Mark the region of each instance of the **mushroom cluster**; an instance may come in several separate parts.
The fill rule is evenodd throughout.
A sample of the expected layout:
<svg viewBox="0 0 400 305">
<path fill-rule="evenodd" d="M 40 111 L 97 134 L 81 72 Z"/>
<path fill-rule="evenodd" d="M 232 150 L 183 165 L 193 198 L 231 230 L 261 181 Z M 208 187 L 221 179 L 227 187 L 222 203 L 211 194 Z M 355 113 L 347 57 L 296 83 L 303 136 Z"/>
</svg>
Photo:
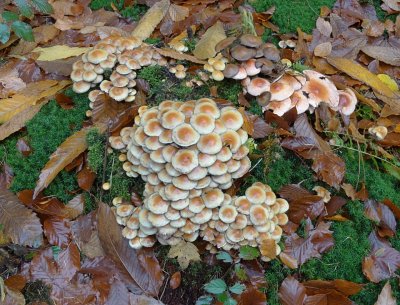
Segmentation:
<svg viewBox="0 0 400 305">
<path fill-rule="evenodd" d="M 257 97 L 257 101 L 263 108 L 263 110 L 271 110 L 276 114 L 281 116 L 292 108 L 296 108 L 298 114 L 303 113 L 308 110 L 312 111 L 322 102 L 327 103 L 330 108 L 345 115 L 349 115 L 354 112 L 357 103 L 357 99 L 354 93 L 351 89 L 339 90 L 336 87 L 325 75 L 311 70 L 306 70 L 301 74 L 285 74 L 275 82 L 271 83 L 266 78 L 256 77 L 252 79 L 247 79 L 244 85 L 247 93 Z"/>
<path fill-rule="evenodd" d="M 178 65 L 170 67 L 169 70 L 170 73 L 174 74 L 176 78 L 180 79 L 184 79 L 186 76 L 186 72 L 187 68 L 181 64 L 178 64 Z"/>
<path fill-rule="evenodd" d="M 227 251 L 231 249 L 237 249 L 241 246 L 247 245 L 260 248 L 263 260 L 268 261 L 271 259 L 263 249 L 266 241 L 273 240 L 276 245 L 276 256 L 281 250 L 278 244 L 282 235 L 282 230 L 281 226 L 288 223 L 288 218 L 285 213 L 289 208 L 289 204 L 285 199 L 277 198 L 275 194 L 268 185 L 258 182 L 246 189 L 244 196 L 236 196 L 232 198 L 226 194 L 217 214 L 211 218 L 212 220 L 201 226 L 200 236 L 211 244 L 207 248 L 213 251 L 213 247 L 221 248 Z"/>
<path fill-rule="evenodd" d="M 270 43 L 263 43 L 261 37 L 249 34 L 244 34 L 237 39 L 233 37 L 226 38 L 216 45 L 216 51 L 221 53 L 224 57 L 228 58 L 230 63 L 226 65 L 223 71 L 225 78 L 230 78 L 238 80 L 242 80 L 262 73 L 265 76 L 270 76 L 275 74 L 275 70 L 278 68 L 280 60 L 280 53 L 276 46 Z"/>
<path fill-rule="evenodd" d="M 211 73 L 211 78 L 217 81 L 221 81 L 224 79 L 224 75 L 222 71 L 224 71 L 225 68 L 227 63 L 228 63 L 228 59 L 224 57 L 223 57 L 221 53 L 218 53 L 215 57 L 211 58 L 209 58 L 207 63 L 204 66 L 204 70 L 205 70 Z"/>
<path fill-rule="evenodd" d="M 165 65 L 166 59 L 149 46 L 143 43 L 138 39 L 134 37 L 130 37 L 110 36 L 97 44 L 85 53 L 80 60 L 74 63 L 71 78 L 73 82 L 73 90 L 78 93 L 83 93 L 98 85 L 100 90 L 95 90 L 90 97 L 91 103 L 100 92 L 104 92 L 117 101 L 134 102 L 136 93 L 135 87 L 136 85 L 136 71 L 144 66 L 156 64 Z"/>
</svg>

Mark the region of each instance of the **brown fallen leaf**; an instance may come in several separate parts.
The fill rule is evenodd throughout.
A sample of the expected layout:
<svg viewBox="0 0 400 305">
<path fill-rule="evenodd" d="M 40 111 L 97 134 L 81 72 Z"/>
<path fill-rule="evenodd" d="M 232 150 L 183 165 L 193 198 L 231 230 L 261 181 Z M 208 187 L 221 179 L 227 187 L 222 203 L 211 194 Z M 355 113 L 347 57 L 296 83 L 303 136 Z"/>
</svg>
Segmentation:
<svg viewBox="0 0 400 305">
<path fill-rule="evenodd" d="M 310 195 L 306 196 L 302 196 L 302 197 L 289 202 L 290 204 L 290 208 L 288 212 L 289 219 L 293 222 L 299 224 L 304 218 L 308 217 L 313 220 L 323 213 L 325 207 L 323 199 L 319 196 L 315 195 Z"/>
<path fill-rule="evenodd" d="M 368 199 L 368 192 L 365 187 L 365 185 L 363 182 L 361 189 L 357 192 L 351 184 L 343 183 L 341 186 L 344 191 L 345 191 L 346 195 L 352 199 L 352 200 L 356 200 L 358 199 L 363 201 Z"/>
<path fill-rule="evenodd" d="M 100 202 L 98 212 L 98 225 L 99 237 L 103 248 L 106 254 L 113 260 L 120 272 L 120 276 L 131 292 L 139 294 L 148 294 L 156 297 L 163 282 L 163 276 L 160 265 L 154 255 L 150 251 L 142 250 L 135 250 L 130 247 L 127 239 L 123 238 L 122 233 L 122 229 L 116 221 L 115 216 L 110 207 Z"/>
<path fill-rule="evenodd" d="M 215 56 L 216 54 L 215 46 L 221 41 L 226 38 L 225 31 L 223 25 L 220 21 L 217 21 L 212 27 L 208 28 L 204 35 L 203 35 L 193 51 L 193 55 L 199 59 L 207 59 Z"/>
<path fill-rule="evenodd" d="M 171 277 L 169 284 L 171 288 L 171 289 L 175 289 L 179 287 L 181 283 L 181 273 L 180 271 L 176 271 Z"/>
<path fill-rule="evenodd" d="M 160 54 L 166 57 L 167 57 L 179 60 L 184 60 L 203 65 L 207 63 L 208 62 L 199 59 L 191 55 L 183 53 L 167 48 L 157 48 L 156 51 Z"/>
<path fill-rule="evenodd" d="M 335 154 L 331 152 L 324 152 L 326 153 L 321 153 L 317 155 L 313 162 L 312 169 L 316 172 L 318 177 L 329 185 L 338 189 L 344 177 L 345 173 L 345 164 L 344 160 Z"/>
<path fill-rule="evenodd" d="M 281 252 L 279 256 L 280 259 L 282 263 L 291 269 L 297 269 L 298 267 L 298 261 L 296 259 L 289 255 L 283 252 Z"/>
<path fill-rule="evenodd" d="M 395 66 L 400 66 L 400 52 L 397 48 L 382 46 L 365 45 L 367 46 L 362 47 L 361 50 L 363 52 L 369 56 L 385 63 Z"/>
<path fill-rule="evenodd" d="M 255 287 L 251 285 L 247 285 L 245 290 L 239 295 L 234 295 L 235 300 L 237 301 L 237 305 L 265 305 L 267 301 L 267 297 L 266 294 Z"/>
<path fill-rule="evenodd" d="M 334 290 L 339 293 L 346 297 L 357 294 L 359 292 L 363 289 L 364 285 L 345 280 L 340 279 L 336 279 L 331 281 L 317 280 L 311 280 L 302 283 L 306 287 L 307 295 L 323 294 L 330 290 Z"/>
<path fill-rule="evenodd" d="M 44 233 L 47 239 L 51 245 L 55 245 L 61 248 L 66 247 L 69 243 L 71 239 L 71 233 L 70 224 L 67 219 L 56 216 L 48 217 L 44 222 Z"/>
<path fill-rule="evenodd" d="M 3 231 L 6 236 L 10 238 L 13 243 L 24 246 L 37 247 L 41 246 L 43 243 L 43 233 L 42 226 L 38 217 L 33 211 L 23 205 L 11 191 L 7 190 L 4 185 L 0 185 L 0 222 L 3 226 Z"/>
<path fill-rule="evenodd" d="M 182 240 L 181 242 L 176 245 L 171 246 L 171 247 L 168 253 L 168 257 L 171 258 L 177 258 L 177 260 L 182 270 L 186 269 L 189 265 L 190 262 L 199 261 L 201 261 L 198 248 L 193 244 Z"/>
<path fill-rule="evenodd" d="M 396 205 L 389 199 L 385 199 L 381 202 L 384 204 L 389 207 L 397 219 L 400 220 L 400 208 Z"/>
<path fill-rule="evenodd" d="M 80 188 L 84 190 L 89 192 L 96 178 L 96 174 L 89 169 L 90 168 L 85 167 L 85 168 L 78 172 L 77 177 L 77 181 Z"/>
<path fill-rule="evenodd" d="M 282 305 L 303 305 L 305 300 L 306 300 L 306 289 L 301 283 L 291 276 L 288 276 L 282 283 L 279 289 L 279 298 Z"/>
<path fill-rule="evenodd" d="M 82 194 L 78 194 L 65 205 L 65 211 L 64 213 L 65 217 L 71 220 L 76 218 L 84 212 L 84 206 L 85 202 L 84 195 Z"/>
<path fill-rule="evenodd" d="M 325 42 L 316 46 L 314 50 L 314 55 L 320 57 L 325 57 L 330 55 L 332 51 L 332 44 L 329 42 Z"/>
<path fill-rule="evenodd" d="M 38 194 L 52 182 L 57 175 L 64 167 L 70 163 L 80 154 L 87 149 L 86 136 L 91 128 L 84 128 L 82 129 L 66 139 L 57 149 L 50 157 L 49 160 L 44 167 L 41 172 L 34 191 L 33 198 L 36 198 Z"/>
<path fill-rule="evenodd" d="M 9 286 L 5 285 L 4 290 L 5 295 L 4 296 L 4 300 L 1 300 L 1 304 L 4 305 L 24 305 L 26 304 L 24 295 L 19 291 L 8 287 Z"/>
<path fill-rule="evenodd" d="M 150 36 L 154 30 L 164 17 L 168 11 L 170 4 L 170 0 L 162 0 L 155 3 L 146 13 L 141 19 L 136 27 L 132 33 L 132 35 L 142 40 L 144 40 Z"/>
<path fill-rule="evenodd" d="M 375 304 L 373 305 L 395 305 L 397 304 L 396 299 L 393 295 L 392 290 L 392 288 L 389 281 L 388 281 L 383 288 Z"/>
<path fill-rule="evenodd" d="M 364 213 L 367 218 L 377 223 L 379 227 L 378 234 L 383 237 L 387 236 L 391 237 L 395 235 L 396 229 L 396 221 L 393 212 L 385 205 L 374 200 L 370 199 L 364 203 Z"/>
<path fill-rule="evenodd" d="M 400 266 L 400 252 L 393 248 L 389 243 L 389 242 L 382 238 L 377 235 L 376 232 L 371 232 L 369 237 L 369 241 L 371 245 L 371 251 L 370 255 L 364 258 L 362 265 L 363 272 L 366 277 L 372 282 L 377 283 L 385 279 L 392 277 Z"/>
<path fill-rule="evenodd" d="M 17 150 L 25 157 L 29 156 L 31 154 L 32 150 L 32 149 L 29 144 L 26 138 L 19 138 L 16 145 L 17 146 Z"/>
</svg>

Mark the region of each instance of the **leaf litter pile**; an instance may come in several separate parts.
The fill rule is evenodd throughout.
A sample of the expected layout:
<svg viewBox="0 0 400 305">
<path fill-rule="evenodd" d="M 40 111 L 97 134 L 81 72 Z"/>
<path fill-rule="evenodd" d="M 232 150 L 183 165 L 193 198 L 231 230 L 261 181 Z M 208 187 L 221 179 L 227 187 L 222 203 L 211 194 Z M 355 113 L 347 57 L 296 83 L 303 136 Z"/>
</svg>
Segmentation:
<svg viewBox="0 0 400 305">
<path fill-rule="evenodd" d="M 300 18 L 304 6 L 288 0 L 210 1 L 31 0 L 27 1 L 4 1 L 0 5 L 0 185 L 0 304 L 212 304 L 331 305 L 335 304 L 390 305 L 399 303 L 400 239 L 396 221 L 400 218 L 400 87 L 400 4 L 396 1 L 320 0 L 309 4 L 306 17 Z M 280 221 L 282 237 L 264 239 L 259 244 L 238 242 L 235 247 L 211 247 L 205 236 L 190 235 L 170 246 L 154 242 L 152 247 L 133 249 L 114 206 L 146 206 L 149 188 L 136 172 L 125 166 L 128 155 L 115 151 L 124 128 L 138 124 L 136 116 L 166 100 L 188 101 L 212 98 L 220 109 L 234 106 L 243 118 L 242 128 L 247 137 L 244 146 L 251 164 L 245 175 L 221 187 L 226 196 L 244 196 L 248 188 L 256 182 L 267 183 L 280 199 L 289 203 L 289 209 Z M 112 54 L 95 65 L 86 61 L 93 48 L 116 36 L 135 36 L 141 48 L 127 51 L 127 59 Z M 112 71 L 116 60 L 130 69 Z M 284 89 L 294 78 L 296 89 Z"/>
</svg>

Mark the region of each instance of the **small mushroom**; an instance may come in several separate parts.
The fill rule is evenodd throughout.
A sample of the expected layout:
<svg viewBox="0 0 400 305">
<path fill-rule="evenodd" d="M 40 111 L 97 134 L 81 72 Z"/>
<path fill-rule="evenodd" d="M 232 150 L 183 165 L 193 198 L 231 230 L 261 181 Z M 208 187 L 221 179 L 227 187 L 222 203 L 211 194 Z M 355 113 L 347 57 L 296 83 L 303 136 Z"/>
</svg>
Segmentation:
<svg viewBox="0 0 400 305">
<path fill-rule="evenodd" d="M 239 61 L 244 61 L 248 60 L 256 55 L 256 51 L 253 49 L 248 48 L 244 46 L 238 45 L 237 45 L 230 50 L 231 56 L 235 59 Z"/>
</svg>

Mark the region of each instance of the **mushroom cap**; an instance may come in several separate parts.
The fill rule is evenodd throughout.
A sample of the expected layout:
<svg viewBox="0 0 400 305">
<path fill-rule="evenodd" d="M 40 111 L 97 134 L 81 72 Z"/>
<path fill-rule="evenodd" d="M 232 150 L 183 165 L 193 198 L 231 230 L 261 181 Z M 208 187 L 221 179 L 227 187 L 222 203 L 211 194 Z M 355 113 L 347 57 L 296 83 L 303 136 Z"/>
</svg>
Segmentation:
<svg viewBox="0 0 400 305">
<path fill-rule="evenodd" d="M 198 180 L 197 184 L 196 189 L 200 190 L 210 186 L 210 185 L 212 181 L 210 177 L 208 176 L 207 176 L 203 178 L 199 180 Z"/>
<path fill-rule="evenodd" d="M 222 142 L 221 137 L 217 134 L 213 132 L 212 132 L 208 134 L 201 135 L 199 140 L 197 143 L 197 147 L 201 153 L 206 154 L 217 154 L 222 148 Z"/>
<path fill-rule="evenodd" d="M 162 114 L 161 121 L 161 125 L 165 128 L 169 129 L 173 129 L 179 125 L 185 122 L 185 116 L 182 112 L 172 109 L 171 109 Z"/>
<path fill-rule="evenodd" d="M 215 189 L 210 188 L 205 190 L 204 191 L 201 196 L 203 200 L 206 207 L 211 209 L 214 208 L 215 208 L 221 205 L 224 199 L 224 195 L 220 189 L 213 188 Z"/>
<path fill-rule="evenodd" d="M 190 118 L 190 123 L 196 131 L 200 134 L 206 134 L 210 133 L 214 130 L 215 126 L 215 120 L 210 114 L 206 113 L 197 113 Z"/>
<path fill-rule="evenodd" d="M 103 94 L 102 91 L 98 90 L 92 90 L 88 95 L 88 97 L 91 102 L 95 102 L 95 101 L 100 94 Z"/>
<path fill-rule="evenodd" d="M 107 51 L 103 49 L 93 49 L 87 53 L 87 58 L 89 62 L 94 64 L 98 64 L 102 61 L 106 60 L 108 56 L 109 55 Z"/>
<path fill-rule="evenodd" d="M 256 60 L 252 58 L 252 59 L 247 60 L 246 62 L 242 64 L 244 67 L 248 76 L 254 76 L 260 73 L 261 71 L 261 67 L 257 67 L 256 62 Z"/>
<path fill-rule="evenodd" d="M 191 180 L 197 181 L 202 179 L 207 176 L 208 171 L 206 168 L 199 166 L 198 166 L 192 170 L 192 171 L 187 174 L 188 178 Z"/>
<path fill-rule="evenodd" d="M 246 88 L 248 93 L 251 95 L 256 96 L 258 96 L 265 92 L 269 91 L 271 86 L 273 86 L 273 84 L 271 85 L 268 80 L 267 80 L 263 78 L 257 77 L 253 79 L 252 79 Z"/>
<path fill-rule="evenodd" d="M 159 136 L 159 139 L 160 143 L 167 144 L 173 143 L 172 134 L 172 130 L 168 129 L 164 129 Z"/>
<path fill-rule="evenodd" d="M 304 91 L 310 96 L 310 104 L 316 108 L 321 101 L 325 102 L 329 104 L 332 108 L 336 108 L 339 103 L 339 94 L 337 89 L 333 83 L 325 76 L 315 71 L 309 70 L 302 71 L 306 76 L 308 80 L 306 82 L 302 89 Z"/>
<path fill-rule="evenodd" d="M 242 144 L 241 139 L 238 133 L 233 130 L 227 130 L 226 132 L 221 135 L 221 140 L 223 144 L 229 147 L 232 153 L 236 153 L 238 151 Z M 240 112 L 239 115 L 241 116 Z"/>
<path fill-rule="evenodd" d="M 263 48 L 263 52 L 264 58 L 265 58 L 273 62 L 278 62 L 280 59 L 280 53 L 278 49 L 274 46 L 268 46 Z"/>
<path fill-rule="evenodd" d="M 387 128 L 384 126 L 375 126 L 368 129 L 368 132 L 372 135 L 379 141 L 383 140 L 386 136 L 387 136 L 388 132 Z"/>
<path fill-rule="evenodd" d="M 190 202 L 188 198 L 186 199 L 179 200 L 173 201 L 171 203 L 171 207 L 177 210 L 182 210 L 186 208 L 186 206 L 187 208 Z"/>
<path fill-rule="evenodd" d="M 243 230 L 243 235 L 245 239 L 251 241 L 251 240 L 255 240 L 259 235 L 259 233 L 255 227 L 251 226 L 246 226 Z"/>
<path fill-rule="evenodd" d="M 220 119 L 225 126 L 226 128 L 231 129 L 235 131 L 239 129 L 242 126 L 244 122 L 243 117 L 241 113 L 235 109 L 236 110 L 231 110 L 223 111 Z"/>
<path fill-rule="evenodd" d="M 222 206 L 219 210 L 219 219 L 225 223 L 233 223 L 235 220 L 238 213 L 235 207 L 231 205 L 224 205 L 226 206 Z"/>
<path fill-rule="evenodd" d="M 237 209 L 240 213 L 245 215 L 249 215 L 252 204 L 247 198 L 246 196 L 240 196 L 235 199 L 234 204 L 237 208 Z"/>
<path fill-rule="evenodd" d="M 238 243 L 244 239 L 243 233 L 242 230 L 234 229 L 230 228 L 226 231 L 225 235 L 225 239 L 226 237 L 227 241 L 229 241 L 233 243 Z"/>
<path fill-rule="evenodd" d="M 135 237 L 135 238 L 129 240 L 129 246 L 134 249 L 141 249 L 143 247 L 140 242 L 140 238 L 139 237 Z"/>
<path fill-rule="evenodd" d="M 74 69 L 71 73 L 70 77 L 73 82 L 78 82 L 83 80 L 83 73 L 86 72 L 82 69 Z"/>
<path fill-rule="evenodd" d="M 301 89 L 305 83 L 306 80 L 304 76 L 298 75 L 294 75 L 286 74 L 281 77 L 280 81 L 285 82 L 292 86 L 293 90 L 296 91 Z"/>
<path fill-rule="evenodd" d="M 232 159 L 230 159 L 227 163 L 228 169 L 228 173 L 232 173 L 237 171 L 240 167 L 241 166 L 240 161 Z"/>
<path fill-rule="evenodd" d="M 284 213 L 288 211 L 289 209 L 289 205 L 288 201 L 282 198 L 277 198 L 276 201 L 277 205 L 278 203 L 280 207 L 279 213 Z"/>
<path fill-rule="evenodd" d="M 156 242 L 156 240 L 154 236 L 146 236 L 148 237 L 143 237 L 139 239 L 140 243 L 143 247 L 152 247 Z"/>
<path fill-rule="evenodd" d="M 74 82 L 73 87 L 73 91 L 77 93 L 82 93 L 87 92 L 90 88 L 91 87 L 90 84 L 84 81 L 77 81 L 79 82 Z"/>
<path fill-rule="evenodd" d="M 212 78 L 216 81 L 222 81 L 224 78 L 224 73 L 220 71 L 223 70 L 223 69 L 220 70 L 214 70 L 212 73 Z"/>
<path fill-rule="evenodd" d="M 264 194 L 266 195 L 265 204 L 269 205 L 273 205 L 276 201 L 276 195 L 275 193 L 271 191 L 268 191 Z"/>
<path fill-rule="evenodd" d="M 181 146 L 185 147 L 190 146 L 197 143 L 199 141 L 200 137 L 199 133 L 189 124 L 185 123 L 183 123 L 173 129 L 172 138 L 175 143 Z"/>
<path fill-rule="evenodd" d="M 217 159 L 218 160 L 222 162 L 227 162 L 232 159 L 232 154 L 231 149 L 230 149 L 227 147 L 223 147 L 220 152 L 216 155 Z M 223 138 L 222 141 L 224 142 Z"/>
<path fill-rule="evenodd" d="M 289 220 L 287 215 L 283 213 L 279 214 L 276 215 L 276 216 L 278 219 L 278 225 L 283 226 L 287 224 Z"/>
<path fill-rule="evenodd" d="M 243 67 L 239 67 L 239 70 L 238 72 L 235 76 L 231 77 L 236 80 L 239 80 L 246 79 L 247 75 L 246 69 Z"/>
<path fill-rule="evenodd" d="M 149 210 L 150 211 L 155 214 L 165 214 L 168 210 L 169 206 L 168 202 L 163 200 L 160 195 L 155 193 L 149 196 L 146 201 L 146 206 Z"/>
<path fill-rule="evenodd" d="M 162 127 L 160 123 L 157 119 L 152 119 L 147 121 L 143 128 L 144 132 L 149 136 L 160 136 L 160 135 L 164 129 Z"/>
<path fill-rule="evenodd" d="M 177 188 L 171 184 L 168 184 L 164 189 L 165 194 L 168 199 L 168 200 L 175 201 L 185 199 L 188 197 L 189 193 L 190 192 L 182 190 L 178 188 Z"/>
<path fill-rule="evenodd" d="M 129 92 L 128 88 L 124 87 L 121 88 L 117 87 L 112 87 L 108 92 L 110 97 L 117 101 L 121 101 L 128 97 Z"/>
<path fill-rule="evenodd" d="M 290 99 L 291 99 L 291 103 L 292 107 L 296 107 L 297 113 L 299 114 L 303 113 L 307 111 L 309 107 L 309 102 L 306 96 L 307 95 L 304 95 L 302 90 L 299 90 L 294 92 Z"/>
<path fill-rule="evenodd" d="M 169 224 L 170 221 L 162 214 L 155 214 L 150 212 L 149 214 L 148 212 L 148 219 L 151 224 L 155 227 L 162 227 L 168 224 Z"/>
<path fill-rule="evenodd" d="M 215 51 L 218 52 L 219 52 L 225 49 L 233 43 L 236 39 L 236 37 L 232 36 L 224 39 L 217 43 L 217 45 L 215 47 Z"/>
<path fill-rule="evenodd" d="M 130 70 L 126 65 L 119 65 L 117 66 L 115 71 L 120 74 L 123 75 L 124 75 L 128 74 L 132 72 L 131 68 Z"/>
<path fill-rule="evenodd" d="M 255 48 L 261 47 L 262 41 L 261 37 L 255 35 L 249 34 L 243 34 L 240 38 L 240 43 L 244 46 Z"/>
<path fill-rule="evenodd" d="M 126 87 L 128 85 L 129 81 L 130 80 L 126 77 L 124 76 L 120 76 L 116 78 L 112 81 L 112 82 L 115 87 Z"/>
<path fill-rule="evenodd" d="M 238 46 L 233 47 L 230 51 L 231 56 L 235 59 L 239 61 L 245 61 L 256 56 L 256 50 L 249 48 L 246 47 L 241 45 L 236 45 Z"/>
<path fill-rule="evenodd" d="M 191 212 L 196 213 L 196 214 L 201 212 L 205 207 L 205 205 L 201 197 L 194 197 L 189 200 L 189 205 L 188 207 Z"/>
<path fill-rule="evenodd" d="M 243 214 L 238 214 L 234 222 L 230 224 L 230 227 L 234 229 L 243 229 L 247 226 L 248 220 L 247 221 L 247 216 Z"/>
<path fill-rule="evenodd" d="M 199 162 L 197 154 L 195 151 L 186 149 L 181 149 L 176 152 L 172 159 L 172 166 L 178 171 L 184 174 L 186 174 L 190 172 L 195 168 L 198 166 Z"/>
<path fill-rule="evenodd" d="M 189 179 L 187 175 L 180 175 L 180 176 L 172 178 L 172 182 L 174 186 L 182 190 L 186 190 L 188 191 L 196 187 L 197 183 L 196 181 L 193 181 Z"/>
<path fill-rule="evenodd" d="M 227 168 L 228 170 L 226 163 L 222 162 L 218 160 L 212 165 L 213 166 L 208 167 L 208 173 L 211 175 L 224 175 L 226 172 L 227 174 Z"/>
<path fill-rule="evenodd" d="M 280 80 L 276 82 L 271 84 L 269 90 L 271 94 L 271 101 L 282 101 L 289 98 L 294 92 L 294 90 L 292 86 L 286 82 Z"/>
<path fill-rule="evenodd" d="M 252 204 L 256 204 L 256 205 L 264 203 L 266 199 L 266 195 L 265 191 L 262 187 L 253 185 L 247 189 L 245 193 L 245 194 L 247 198 Z"/>
<path fill-rule="evenodd" d="M 232 78 L 236 75 L 238 74 L 239 70 L 240 67 L 238 65 L 234 64 L 227 64 L 223 72 L 224 76 L 224 77 L 228 78 Z"/>
<path fill-rule="evenodd" d="M 268 104 L 266 108 L 274 111 L 272 112 L 280 117 L 292 108 L 292 102 L 290 98 L 289 98 L 282 101 L 273 101 Z"/>
<path fill-rule="evenodd" d="M 210 115 L 215 119 L 216 119 L 220 117 L 220 112 L 216 104 L 211 100 L 210 99 L 211 102 L 206 101 L 202 102 L 198 102 L 201 100 L 199 100 L 194 109 L 194 114 L 202 113 L 206 113 Z"/>
<path fill-rule="evenodd" d="M 338 107 L 340 112 L 345 115 L 351 115 L 355 110 L 357 103 L 357 98 L 353 91 L 351 89 L 347 88 L 346 89 L 342 91 L 343 90 L 338 91 L 339 93 L 339 103 Z"/>
<path fill-rule="evenodd" d="M 111 81 L 107 80 L 103 80 L 100 84 L 100 89 L 105 92 L 108 93 L 111 88 L 113 87 L 113 83 Z"/>
<path fill-rule="evenodd" d="M 129 204 L 121 204 L 117 207 L 116 212 L 116 214 L 121 217 L 125 217 L 129 216 L 133 213 L 134 209 L 134 206 Z"/>
<path fill-rule="evenodd" d="M 133 214 L 133 215 L 129 217 L 126 223 L 126 226 L 129 228 L 134 230 L 139 229 L 140 224 L 139 221 L 138 215 Z"/>
<path fill-rule="evenodd" d="M 264 207 L 261 205 L 253 205 L 250 209 L 250 215 L 249 213 L 250 219 L 250 220 L 253 224 L 257 226 L 266 224 L 268 220 L 269 214 L 268 210 Z"/>
<path fill-rule="evenodd" d="M 198 158 L 200 167 L 208 167 L 212 165 L 217 159 L 216 155 L 213 155 L 205 153 L 199 153 Z M 221 145 L 222 147 L 222 142 Z"/>
</svg>

